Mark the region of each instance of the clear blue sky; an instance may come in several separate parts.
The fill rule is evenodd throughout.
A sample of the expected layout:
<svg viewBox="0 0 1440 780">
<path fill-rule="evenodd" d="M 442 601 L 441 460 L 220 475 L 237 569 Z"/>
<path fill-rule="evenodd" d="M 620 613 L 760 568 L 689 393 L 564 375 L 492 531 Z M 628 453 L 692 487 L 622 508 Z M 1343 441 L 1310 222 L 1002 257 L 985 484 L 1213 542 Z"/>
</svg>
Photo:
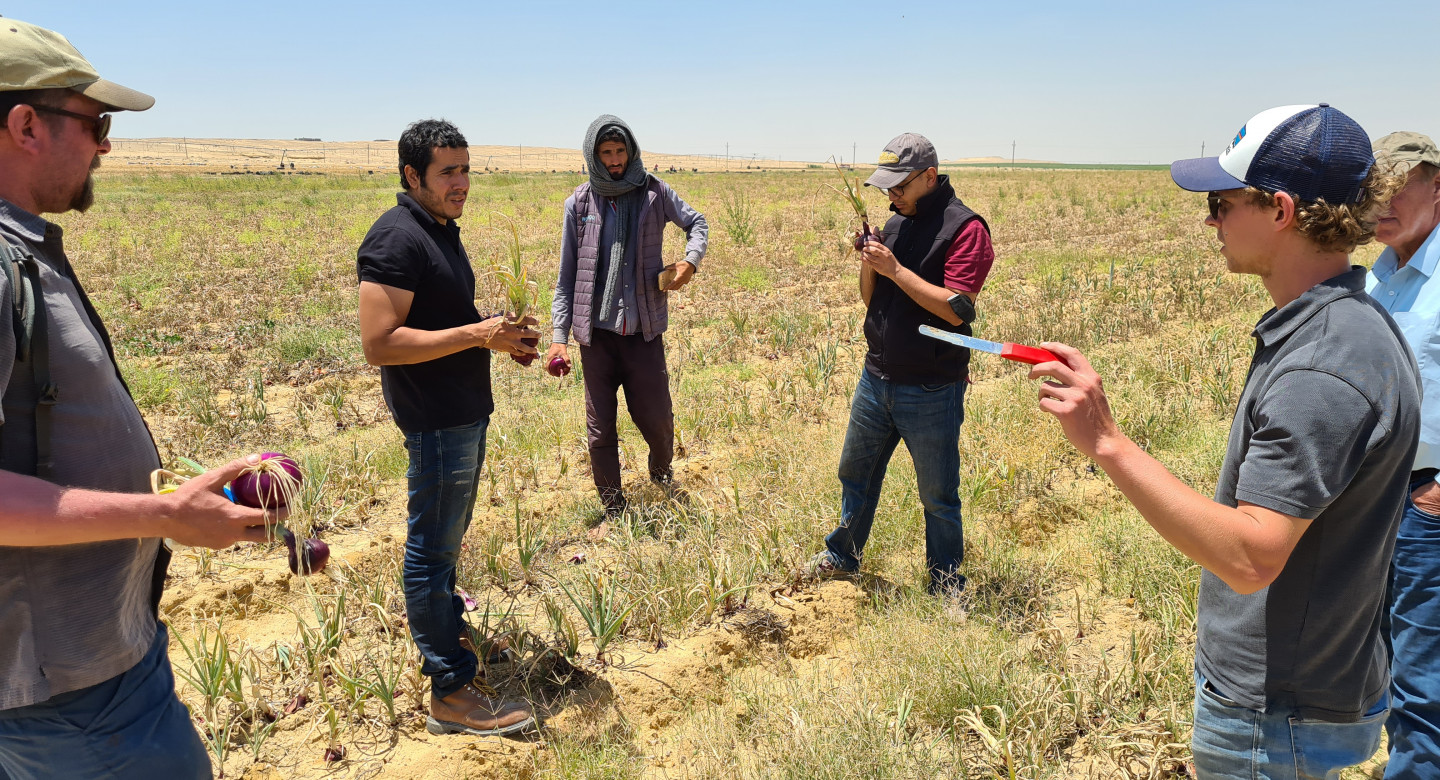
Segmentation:
<svg viewBox="0 0 1440 780">
<path fill-rule="evenodd" d="M 1010 154 L 1012 139 L 1020 157 L 1082 162 L 1168 162 L 1176 158 L 1217 153 L 1246 119 L 1269 106 L 1327 101 L 1353 116 L 1375 137 L 1402 128 L 1440 136 L 1440 66 L 1433 53 L 1440 27 L 1440 2 L 1216 2 L 854 3 L 848 2 L 608 3 L 532 2 L 419 4 L 396 2 L 82 2 L 25 0 L 0 4 L 0 13 L 61 31 L 110 79 L 157 96 L 154 110 L 117 117 L 114 135 L 255 138 L 394 139 L 411 120 L 439 115 L 457 123 L 472 143 L 577 147 L 588 123 L 599 113 L 615 113 L 632 124 L 643 149 L 676 153 L 724 153 L 818 160 L 858 149 L 861 160 L 873 160 L 888 139 L 904 130 L 926 134 L 945 158 Z"/>
</svg>

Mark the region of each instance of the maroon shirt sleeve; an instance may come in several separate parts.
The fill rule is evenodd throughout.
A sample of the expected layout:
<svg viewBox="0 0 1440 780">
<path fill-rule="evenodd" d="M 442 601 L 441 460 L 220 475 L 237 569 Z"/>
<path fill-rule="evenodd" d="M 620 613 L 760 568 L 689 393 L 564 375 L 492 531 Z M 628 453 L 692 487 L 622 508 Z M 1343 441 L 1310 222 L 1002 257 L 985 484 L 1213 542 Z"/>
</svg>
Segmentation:
<svg viewBox="0 0 1440 780">
<path fill-rule="evenodd" d="M 944 286 L 951 289 L 974 293 L 979 293 L 993 264 L 994 254 L 990 236 L 984 224 L 979 219 L 973 219 L 963 227 L 952 242 L 947 255 L 945 269 Z"/>
</svg>

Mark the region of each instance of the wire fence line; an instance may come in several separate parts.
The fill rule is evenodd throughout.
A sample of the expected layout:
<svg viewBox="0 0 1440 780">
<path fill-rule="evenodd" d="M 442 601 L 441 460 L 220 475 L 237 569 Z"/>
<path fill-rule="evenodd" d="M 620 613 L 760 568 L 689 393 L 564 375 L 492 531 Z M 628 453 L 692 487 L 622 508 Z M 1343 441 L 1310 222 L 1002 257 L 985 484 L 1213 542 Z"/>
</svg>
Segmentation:
<svg viewBox="0 0 1440 780">
<path fill-rule="evenodd" d="M 111 165 L 256 170 L 285 168 L 298 170 L 353 169 L 387 173 L 398 168 L 398 154 L 394 141 L 355 142 L 289 141 L 164 138 L 138 139 L 112 138 Z M 537 147 L 487 145 L 470 147 L 472 169 L 485 172 L 584 171 L 584 158 L 578 150 Z M 815 162 L 758 158 L 757 154 L 745 158 L 722 154 L 674 154 L 644 152 L 646 164 L 657 171 L 684 170 L 700 171 L 802 169 L 821 165 Z"/>
</svg>

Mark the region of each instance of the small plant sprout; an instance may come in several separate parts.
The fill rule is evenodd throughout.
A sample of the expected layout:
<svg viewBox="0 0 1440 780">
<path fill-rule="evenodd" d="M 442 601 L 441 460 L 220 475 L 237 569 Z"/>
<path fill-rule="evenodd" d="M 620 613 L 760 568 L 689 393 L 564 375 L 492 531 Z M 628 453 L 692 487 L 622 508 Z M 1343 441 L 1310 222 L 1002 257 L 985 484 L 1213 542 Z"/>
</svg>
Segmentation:
<svg viewBox="0 0 1440 780">
<path fill-rule="evenodd" d="M 857 173 L 853 178 L 847 175 L 844 170 L 832 156 L 831 161 L 842 181 L 843 191 L 831 185 L 826 185 L 846 199 L 861 221 L 862 227 L 861 233 L 855 239 L 854 246 L 857 251 L 863 249 L 865 243 L 871 240 L 880 241 L 879 233 L 871 230 L 868 219 L 868 212 L 861 191 L 862 183 Z"/>
<path fill-rule="evenodd" d="M 607 646 L 619 633 L 631 611 L 639 602 L 625 599 L 615 577 L 598 574 L 586 576 L 583 598 L 561 582 L 561 588 L 583 619 L 594 640 L 597 660 L 602 659 Z"/>
<path fill-rule="evenodd" d="M 520 322 L 534 302 L 538 293 L 538 284 L 529 278 L 528 269 L 524 264 L 518 226 L 512 218 L 500 212 L 494 213 L 505 220 L 505 249 L 496 259 L 494 265 L 496 275 L 501 284 L 508 308 L 516 323 Z M 536 357 L 532 354 L 522 355 L 511 354 L 512 359 L 524 366 L 530 365 Z M 531 337 L 523 340 L 527 345 L 534 347 L 538 345 L 538 338 Z"/>
</svg>

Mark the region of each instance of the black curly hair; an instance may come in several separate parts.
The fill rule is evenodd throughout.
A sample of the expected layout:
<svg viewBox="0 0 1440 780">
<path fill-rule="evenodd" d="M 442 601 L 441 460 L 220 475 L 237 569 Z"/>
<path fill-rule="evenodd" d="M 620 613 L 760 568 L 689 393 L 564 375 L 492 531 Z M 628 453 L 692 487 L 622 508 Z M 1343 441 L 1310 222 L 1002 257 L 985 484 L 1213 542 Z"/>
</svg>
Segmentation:
<svg viewBox="0 0 1440 780">
<path fill-rule="evenodd" d="M 425 173 L 433 157 L 433 148 L 469 148 L 465 138 L 453 124 L 444 120 L 429 119 L 418 121 L 409 125 L 400 137 L 398 144 L 399 167 L 402 187 L 407 190 L 411 188 L 405 176 L 405 168 L 409 166 L 416 170 L 422 187 L 425 182 Z"/>
</svg>

